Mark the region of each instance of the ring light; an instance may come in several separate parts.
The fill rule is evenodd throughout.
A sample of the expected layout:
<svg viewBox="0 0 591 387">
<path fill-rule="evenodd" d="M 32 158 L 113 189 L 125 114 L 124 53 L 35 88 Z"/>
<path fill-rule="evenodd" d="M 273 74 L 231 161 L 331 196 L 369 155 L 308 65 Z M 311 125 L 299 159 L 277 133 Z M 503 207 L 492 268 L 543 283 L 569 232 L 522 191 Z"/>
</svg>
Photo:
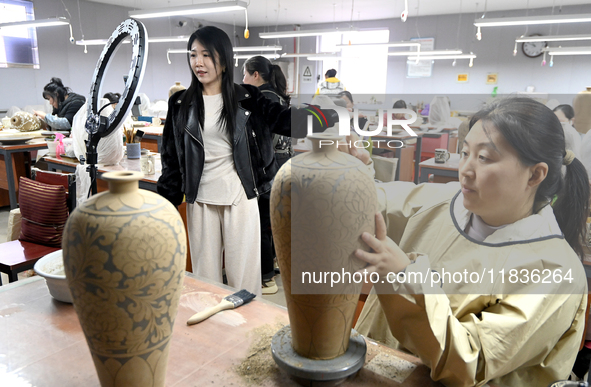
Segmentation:
<svg viewBox="0 0 591 387">
<path fill-rule="evenodd" d="M 99 141 L 114 131 L 129 113 L 137 96 L 143 77 L 147 61 L 148 47 L 146 27 L 140 22 L 131 18 L 124 21 L 118 26 L 109 39 L 102 52 L 95 69 L 88 101 L 88 114 L 85 126 L 88 136 L 86 143 L 86 160 L 80 159 L 82 163 L 86 162 L 89 166 L 87 169 L 91 180 L 91 191 L 93 195 L 97 192 L 96 183 L 97 170 L 96 165 L 98 160 L 97 147 Z M 113 112 L 107 117 L 100 116 L 101 109 L 99 107 L 101 84 L 112 58 L 123 41 L 129 37 L 132 44 L 132 57 L 128 74 L 125 84 L 125 88 Z"/>
<path fill-rule="evenodd" d="M 143 23 L 133 19 L 127 19 L 118 26 L 105 45 L 95 69 L 91 86 L 89 106 L 88 112 L 89 116 L 99 114 L 99 104 L 101 97 L 100 93 L 102 80 L 109 66 L 111 59 L 118 49 L 122 41 L 128 37 L 130 38 L 132 45 L 132 57 L 124 91 L 121 93 L 121 97 L 114 110 L 108 117 L 108 124 L 104 131 L 100 131 L 96 125 L 86 127 L 88 132 L 93 134 L 99 132 L 99 137 L 103 137 L 111 133 L 122 122 L 129 112 L 137 96 L 143 77 L 147 61 L 148 50 L 147 37 L 147 32 Z"/>
</svg>

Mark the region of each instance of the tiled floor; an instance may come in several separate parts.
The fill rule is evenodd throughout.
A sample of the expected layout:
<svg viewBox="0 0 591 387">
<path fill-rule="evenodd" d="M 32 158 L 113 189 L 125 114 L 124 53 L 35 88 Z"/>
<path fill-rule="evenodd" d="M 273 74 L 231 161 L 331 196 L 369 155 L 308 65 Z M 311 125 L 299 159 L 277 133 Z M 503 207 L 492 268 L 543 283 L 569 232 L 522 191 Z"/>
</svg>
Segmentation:
<svg viewBox="0 0 591 387">
<path fill-rule="evenodd" d="M 275 280 L 279 289 L 277 293 L 272 295 L 264 295 L 263 297 L 265 300 L 273 302 L 286 307 L 285 295 L 280 275 L 276 275 Z M 0 207 L 0 244 L 6 241 L 7 234 L 8 220 L 8 216 L 11 209 L 8 206 L 4 207 Z M 8 276 L 2 272 L 2 283 L 4 284 L 8 283 Z"/>
</svg>

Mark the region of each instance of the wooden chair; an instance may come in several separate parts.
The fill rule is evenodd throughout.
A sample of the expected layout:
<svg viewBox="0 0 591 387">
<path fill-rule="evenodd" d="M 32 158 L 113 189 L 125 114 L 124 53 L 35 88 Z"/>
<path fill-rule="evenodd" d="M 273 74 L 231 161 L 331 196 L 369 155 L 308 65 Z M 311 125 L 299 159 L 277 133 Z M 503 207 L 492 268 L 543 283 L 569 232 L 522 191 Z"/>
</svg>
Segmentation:
<svg viewBox="0 0 591 387">
<path fill-rule="evenodd" d="M 18 280 L 18 273 L 27 270 L 32 269 L 35 263 L 44 256 L 61 248 L 59 247 L 53 247 L 26 241 L 14 240 L 0 244 L 0 272 L 6 273 L 9 278 L 9 282 L 14 282 Z M 70 213 L 76 207 L 76 183 L 74 174 L 67 174 L 45 171 L 34 168 L 33 167 L 31 173 L 32 179 L 47 184 L 65 186 L 67 193 L 67 202 Z M 0 285 L 2 285 L 1 278 Z"/>
</svg>

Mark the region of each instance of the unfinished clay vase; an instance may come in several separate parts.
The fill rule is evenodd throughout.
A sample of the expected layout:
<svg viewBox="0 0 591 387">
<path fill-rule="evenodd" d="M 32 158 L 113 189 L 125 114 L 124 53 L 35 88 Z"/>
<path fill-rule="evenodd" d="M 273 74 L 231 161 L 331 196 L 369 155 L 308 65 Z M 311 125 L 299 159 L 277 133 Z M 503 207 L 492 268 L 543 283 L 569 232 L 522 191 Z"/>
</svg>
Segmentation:
<svg viewBox="0 0 591 387">
<path fill-rule="evenodd" d="M 152 192 L 138 189 L 138 182 L 144 175 L 139 172 L 120 171 L 102 174 L 102 179 L 109 182 L 109 191 L 93 196 L 71 214 L 64 230 L 63 245 L 64 265 L 75 308 L 85 335 L 102 386 L 127 387 L 164 386 L 170 342 L 182 287 L 186 262 L 186 238 L 183 223 L 177 209 L 164 198 Z"/>
<path fill-rule="evenodd" d="M 31 131 L 42 130 L 47 127 L 46 122 L 33 114 L 23 111 L 19 111 L 12 116 L 11 121 L 11 125 L 13 129 L 16 129 L 22 132 L 27 132 Z"/>
<path fill-rule="evenodd" d="M 331 274 L 325 279 L 323 273 L 338 273 L 342 277 L 353 273 L 367 265 L 353 255 L 356 248 L 369 249 L 359 238 L 364 231 L 375 233 L 376 189 L 368 168 L 356 158 L 338 150 L 335 142 L 343 137 L 325 134 L 316 134 L 308 137 L 313 143 L 313 151 L 294 157 L 282 167 L 276 175 L 271 194 L 271 216 L 273 236 L 285 291 L 291 329 L 293 349 L 300 355 L 312 359 L 332 359 L 345 353 L 348 347 L 354 315 L 361 288 L 360 281 L 335 284 L 331 285 Z M 305 273 L 315 273 L 308 278 Z"/>
<path fill-rule="evenodd" d="M 586 134 L 591 128 L 591 87 L 586 87 L 586 90 L 579 92 L 575 97 L 573 102 L 573 106 L 575 113 L 574 126 L 576 130 L 580 133 Z"/>
<path fill-rule="evenodd" d="M 169 88 L 169 97 L 173 95 L 175 93 L 179 91 L 184 90 L 187 88 L 180 83 L 182 82 L 175 82 L 175 84 Z"/>
</svg>

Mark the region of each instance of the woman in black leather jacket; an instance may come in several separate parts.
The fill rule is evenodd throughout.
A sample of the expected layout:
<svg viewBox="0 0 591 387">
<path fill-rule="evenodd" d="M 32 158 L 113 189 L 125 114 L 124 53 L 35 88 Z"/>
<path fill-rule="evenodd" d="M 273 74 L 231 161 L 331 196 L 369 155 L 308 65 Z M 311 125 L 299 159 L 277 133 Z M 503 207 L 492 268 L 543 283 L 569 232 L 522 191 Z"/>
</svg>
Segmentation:
<svg viewBox="0 0 591 387">
<path fill-rule="evenodd" d="M 292 137 L 305 137 L 308 109 L 292 109 L 269 100 L 254 86 L 233 84 L 233 54 L 230 39 L 223 30 L 207 25 L 194 32 L 189 38 L 188 47 L 192 79 L 190 87 L 171 96 L 162 141 L 162 175 L 158 182 L 158 192 L 178 207 L 184 196 L 187 203 L 187 218 L 193 270 L 197 274 L 215 281 L 222 282 L 222 252 L 225 252 L 225 267 L 228 284 L 239 289 L 244 289 L 261 296 L 260 245 L 260 228 L 257 201 L 252 200 L 269 191 L 277 169 L 272 146 L 272 132 Z M 315 121 L 315 132 L 332 125 L 335 115 L 325 111 L 323 122 Z"/>
</svg>

